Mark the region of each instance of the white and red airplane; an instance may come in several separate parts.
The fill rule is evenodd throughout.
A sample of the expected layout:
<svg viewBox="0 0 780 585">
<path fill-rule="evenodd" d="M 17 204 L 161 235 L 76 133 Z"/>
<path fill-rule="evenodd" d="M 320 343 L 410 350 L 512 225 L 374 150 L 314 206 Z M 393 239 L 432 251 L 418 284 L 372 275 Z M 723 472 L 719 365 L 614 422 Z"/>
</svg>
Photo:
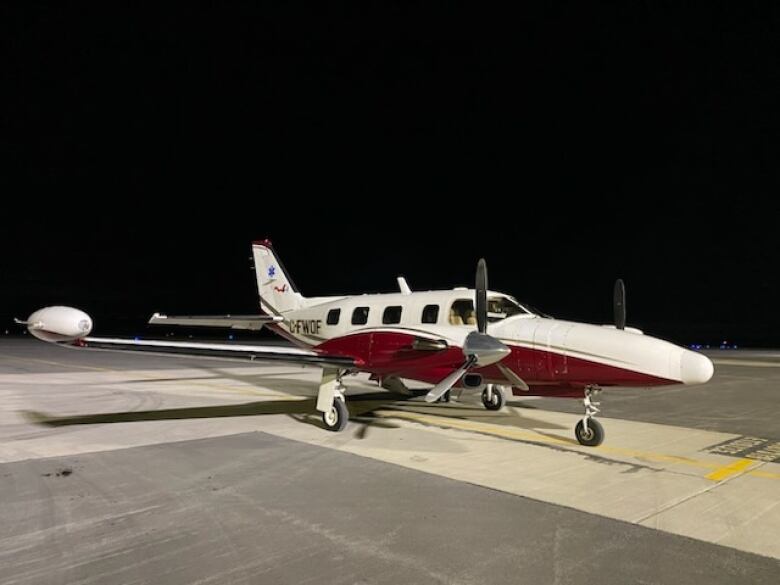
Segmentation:
<svg viewBox="0 0 780 585">
<path fill-rule="evenodd" d="M 595 446 L 603 442 L 604 430 L 594 417 L 599 411 L 591 397 L 606 386 L 652 386 L 706 383 L 713 374 L 713 364 L 706 356 L 625 327 L 625 293 L 621 280 L 615 286 L 615 326 L 603 326 L 557 320 L 537 313 L 506 294 L 488 290 L 485 260 L 478 262 L 475 288 L 413 292 L 402 277 L 398 278 L 400 293 L 306 298 L 296 288 L 268 240 L 253 242 L 253 253 L 262 314 L 245 316 L 152 316 L 150 324 L 214 327 L 255 330 L 266 326 L 298 347 L 283 347 L 90 337 L 93 322 L 87 314 L 75 308 L 55 306 L 38 310 L 23 322 L 33 335 L 43 340 L 71 346 L 279 361 L 320 366 L 323 371 L 316 404 L 327 430 L 340 431 L 345 428 L 349 415 L 345 400 L 343 377 L 365 371 L 384 388 L 411 395 L 402 380 L 416 380 L 434 385 L 424 397 L 430 403 L 447 396 L 452 387 L 481 391 L 483 404 L 488 410 L 502 409 L 508 391 L 517 396 L 584 397 L 585 414 L 575 427 L 575 436 L 582 445 Z"/>
</svg>

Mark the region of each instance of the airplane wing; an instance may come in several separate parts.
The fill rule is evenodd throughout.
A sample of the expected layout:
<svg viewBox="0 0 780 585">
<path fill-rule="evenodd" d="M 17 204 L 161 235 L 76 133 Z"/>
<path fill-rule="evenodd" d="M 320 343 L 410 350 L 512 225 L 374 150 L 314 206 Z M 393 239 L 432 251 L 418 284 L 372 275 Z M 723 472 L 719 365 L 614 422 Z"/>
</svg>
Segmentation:
<svg viewBox="0 0 780 585">
<path fill-rule="evenodd" d="M 75 308 L 63 306 L 51 306 L 35 311 L 26 321 L 16 321 L 25 324 L 32 335 L 44 341 L 72 348 L 89 348 L 119 351 L 143 351 L 155 353 L 214 357 L 253 361 L 273 361 L 293 364 L 348 369 L 359 367 L 362 363 L 360 359 L 308 349 L 282 346 L 266 346 L 239 344 L 117 338 L 107 338 L 88 336 L 92 328 L 92 320 L 89 315 Z M 245 326 L 249 324 L 275 322 L 282 318 L 252 315 L 254 316 L 176 317 L 169 318 L 179 324 L 184 321 L 188 324 L 208 322 L 220 322 L 222 327 L 229 323 Z M 156 315 L 152 319 L 163 318 L 162 314 Z"/>
<path fill-rule="evenodd" d="M 225 328 L 245 330 L 259 330 L 266 324 L 283 321 L 283 317 L 279 316 L 265 315 L 223 315 L 187 316 L 168 316 L 160 313 L 156 313 L 149 319 L 149 324 L 156 325 L 165 325 L 199 327 L 206 327 Z"/>
<path fill-rule="evenodd" d="M 268 346 L 152 340 L 116 338 L 102 338 L 89 336 L 77 339 L 72 344 L 63 344 L 72 347 L 125 351 L 136 351 L 153 353 L 226 358 L 250 361 L 263 361 L 280 362 L 298 365 L 327 366 L 347 369 L 360 366 L 357 359 L 347 356 L 324 354 L 316 351 L 283 346 Z"/>
</svg>

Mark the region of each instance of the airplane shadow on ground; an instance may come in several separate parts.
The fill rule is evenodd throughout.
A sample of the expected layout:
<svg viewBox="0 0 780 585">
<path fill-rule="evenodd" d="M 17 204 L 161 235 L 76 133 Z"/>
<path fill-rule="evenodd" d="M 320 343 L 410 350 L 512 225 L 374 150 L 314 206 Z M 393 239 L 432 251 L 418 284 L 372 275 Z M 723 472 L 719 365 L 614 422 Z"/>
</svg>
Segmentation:
<svg viewBox="0 0 780 585">
<path fill-rule="evenodd" d="M 57 417 L 34 411 L 23 411 L 24 416 L 32 423 L 53 427 L 131 422 L 251 416 L 286 414 L 302 422 L 324 427 L 315 408 L 316 398 L 287 400 L 269 400 L 235 404 L 139 411 L 114 412 Z M 390 401 L 406 398 L 385 393 L 378 393 L 371 395 L 366 394 L 349 397 L 350 420 L 395 429 L 396 425 L 377 419 L 371 415 L 372 411 L 387 406 Z"/>
<path fill-rule="evenodd" d="M 215 375 L 180 378 L 148 378 L 122 381 L 117 384 L 128 384 L 222 380 L 230 380 L 254 386 L 272 387 L 274 382 L 281 385 L 280 391 L 302 397 L 297 399 L 262 400 L 245 403 L 152 410 L 100 413 L 58 417 L 39 412 L 27 411 L 23 413 L 31 423 L 52 427 L 130 422 L 271 415 L 285 414 L 299 422 L 325 428 L 316 409 L 316 384 L 287 377 L 292 372 L 244 375 L 218 368 L 202 368 Z M 426 390 L 417 390 L 411 396 L 383 391 L 347 395 L 347 401 L 351 421 L 360 425 L 354 433 L 355 438 L 364 438 L 370 427 L 399 428 L 392 421 L 392 411 L 407 412 L 442 417 L 442 424 L 427 422 L 428 426 L 447 427 L 446 418 L 487 422 L 492 424 L 540 431 L 567 428 L 559 425 L 521 416 L 514 407 L 535 409 L 531 406 L 514 403 L 513 408 L 500 412 L 488 412 L 480 404 L 456 403 L 430 404 L 414 399 L 425 394 Z M 374 414 L 378 409 L 383 411 L 381 415 Z"/>
</svg>

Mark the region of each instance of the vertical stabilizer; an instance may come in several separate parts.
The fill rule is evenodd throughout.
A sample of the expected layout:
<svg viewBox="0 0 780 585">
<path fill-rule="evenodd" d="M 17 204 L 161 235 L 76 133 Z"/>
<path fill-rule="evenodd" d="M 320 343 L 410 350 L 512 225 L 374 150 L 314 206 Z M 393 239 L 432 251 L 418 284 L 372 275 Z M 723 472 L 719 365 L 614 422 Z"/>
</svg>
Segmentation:
<svg viewBox="0 0 780 585">
<path fill-rule="evenodd" d="M 280 314 L 304 307 L 304 298 L 298 291 L 278 257 L 269 240 L 255 241 L 252 247 L 257 282 L 261 305 L 262 309 L 271 314 Z"/>
</svg>

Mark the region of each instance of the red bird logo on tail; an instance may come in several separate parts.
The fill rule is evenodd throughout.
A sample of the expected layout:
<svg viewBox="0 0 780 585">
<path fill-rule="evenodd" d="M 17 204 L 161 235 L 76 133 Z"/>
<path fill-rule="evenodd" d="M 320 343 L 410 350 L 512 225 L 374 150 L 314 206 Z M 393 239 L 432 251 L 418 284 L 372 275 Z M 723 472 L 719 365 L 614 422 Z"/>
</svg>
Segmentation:
<svg viewBox="0 0 780 585">
<path fill-rule="evenodd" d="M 274 291 L 281 293 L 282 293 L 286 292 L 287 288 L 287 285 L 285 284 L 281 287 L 275 286 L 273 287 Z"/>
</svg>

